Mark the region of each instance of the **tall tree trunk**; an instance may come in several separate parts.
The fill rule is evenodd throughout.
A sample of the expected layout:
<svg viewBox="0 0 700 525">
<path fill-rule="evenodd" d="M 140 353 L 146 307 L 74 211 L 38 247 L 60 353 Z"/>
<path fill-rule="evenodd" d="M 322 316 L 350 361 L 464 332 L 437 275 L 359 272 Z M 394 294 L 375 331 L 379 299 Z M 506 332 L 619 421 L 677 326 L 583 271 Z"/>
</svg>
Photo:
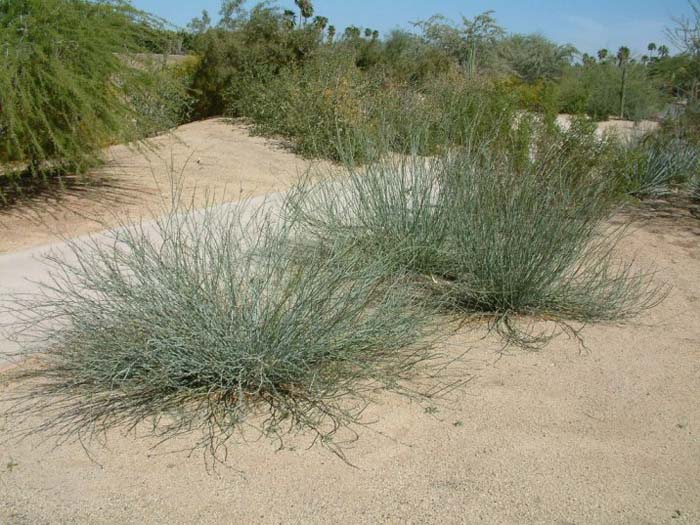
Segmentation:
<svg viewBox="0 0 700 525">
<path fill-rule="evenodd" d="M 627 71 L 627 64 L 623 65 L 622 74 L 620 94 L 620 118 L 624 120 L 625 99 L 626 93 Z"/>
</svg>

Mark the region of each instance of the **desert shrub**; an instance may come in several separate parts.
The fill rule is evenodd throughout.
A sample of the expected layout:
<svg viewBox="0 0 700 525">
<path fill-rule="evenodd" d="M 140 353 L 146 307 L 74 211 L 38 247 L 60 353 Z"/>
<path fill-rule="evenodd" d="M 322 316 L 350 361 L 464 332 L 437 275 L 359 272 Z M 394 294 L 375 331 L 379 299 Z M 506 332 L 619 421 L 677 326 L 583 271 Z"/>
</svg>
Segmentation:
<svg viewBox="0 0 700 525">
<path fill-rule="evenodd" d="M 368 73 L 355 66 L 355 54 L 326 49 L 301 66 L 287 68 L 277 73 L 271 73 L 258 82 L 243 82 L 233 88 L 229 115 L 243 115 L 251 119 L 258 133 L 286 137 L 301 154 L 362 163 L 386 149 L 402 153 L 418 146 L 420 154 L 433 155 L 472 140 L 476 133 L 487 134 L 493 137 L 510 134 L 518 100 L 504 89 L 487 82 L 468 80 L 459 75 L 448 74 L 419 84 L 395 84 L 379 71 Z"/>
<path fill-rule="evenodd" d="M 157 59 L 144 59 L 138 70 L 133 72 L 133 80 L 124 84 L 124 92 L 130 106 L 139 116 L 140 127 L 139 132 L 139 137 L 146 137 L 175 127 L 190 120 L 194 98 L 190 93 L 192 64 L 174 65 L 168 65 L 163 58 Z"/>
<path fill-rule="evenodd" d="M 700 102 L 695 101 L 676 108 L 677 114 L 671 115 L 662 122 L 662 134 L 668 137 L 676 138 L 687 142 L 697 147 L 700 147 Z"/>
<path fill-rule="evenodd" d="M 165 438 L 190 429 L 204 429 L 203 444 L 213 451 L 245 423 L 257 424 L 266 435 L 302 427 L 330 434 L 340 425 L 354 421 L 367 393 L 379 387 L 398 388 L 401 377 L 428 356 L 426 315 L 406 288 L 385 281 L 382 265 L 358 267 L 345 249 L 330 254 L 311 249 L 296 253 L 292 226 L 273 219 L 274 206 L 268 203 L 251 215 L 249 209 L 224 206 L 194 213 L 192 209 L 175 210 L 151 223 L 126 224 L 100 238 L 69 242 L 67 251 L 50 257 L 54 277 L 35 297 L 18 299 L 11 309 L 18 318 L 16 328 L 33 338 L 24 340 L 24 352 L 36 354 L 42 365 L 28 372 L 29 390 L 17 403 L 16 415 L 40 412 L 51 416 L 43 428 L 65 438 L 122 424 L 132 429 L 143 421 L 150 421 Z"/>
<path fill-rule="evenodd" d="M 446 74 L 453 68 L 453 61 L 443 50 L 429 45 L 420 37 L 412 33 L 401 30 L 393 30 L 383 42 L 381 65 L 393 82 L 401 83 L 420 84 Z"/>
<path fill-rule="evenodd" d="M 557 100 L 556 86 L 553 82 L 541 80 L 529 84 L 524 82 L 516 77 L 508 77 L 498 81 L 497 84 L 500 90 L 507 90 L 516 101 L 517 105 L 521 109 L 550 116 L 558 114 L 559 106 Z"/>
<path fill-rule="evenodd" d="M 511 134 L 517 108 L 516 101 L 508 91 L 488 82 L 467 79 L 450 75 L 446 75 L 424 83 L 418 88 L 408 88 L 396 90 L 393 97 L 385 99 L 381 111 L 377 113 L 382 122 L 382 136 L 390 138 L 394 151 L 405 152 L 412 149 L 422 155 L 436 155 L 454 147 L 468 144 L 476 139 L 488 136 L 489 140 L 497 141 Z"/>
<path fill-rule="evenodd" d="M 652 134 L 634 143 L 625 145 L 620 149 L 618 163 L 619 169 L 618 176 L 622 177 L 623 188 L 627 194 L 637 197 L 657 197 L 667 195 L 679 190 L 686 188 L 700 170 L 700 154 L 697 148 L 682 139 L 672 138 L 662 135 Z"/>
<path fill-rule="evenodd" d="M 366 144 L 359 137 L 372 136 L 372 119 L 380 92 L 378 84 L 355 67 L 353 54 L 327 53 L 320 54 L 303 66 L 286 68 L 276 73 L 271 72 L 259 83 L 252 80 L 231 88 L 229 114 L 249 117 L 254 123 L 256 132 L 281 136 L 290 139 L 298 153 L 308 156 L 320 156 L 338 160 L 345 157 L 365 158 L 366 152 L 357 148 Z"/>
<path fill-rule="evenodd" d="M 661 109 L 663 97 L 654 80 L 650 76 L 647 68 L 638 64 L 628 64 L 625 82 L 625 103 L 621 113 L 620 93 L 622 88 L 623 68 L 609 62 L 573 66 L 567 69 L 558 85 L 557 98 L 561 112 L 576 114 L 584 113 L 596 120 L 606 120 L 611 116 L 622 116 L 627 119 L 638 120 L 648 118 Z"/>
<path fill-rule="evenodd" d="M 569 44 L 565 45 L 558 45 L 539 34 L 533 34 L 525 35 L 515 34 L 509 36 L 499 43 L 498 52 L 512 74 L 527 84 L 534 84 L 538 82 L 551 81 L 560 78 L 564 71 L 571 63 L 574 56 L 577 52 L 576 48 Z"/>
<path fill-rule="evenodd" d="M 194 47 L 200 58 L 199 66 L 193 74 L 193 90 L 197 98 L 194 110 L 195 118 L 222 115 L 231 109 L 231 102 L 237 100 L 236 96 L 239 90 L 244 94 L 251 84 L 257 85 L 284 68 L 302 63 L 318 49 L 322 42 L 323 31 L 320 26 L 312 24 L 298 28 L 281 9 L 266 2 L 253 7 L 249 12 L 243 11 L 237 12 L 235 17 L 224 20 L 219 26 L 207 29 L 194 37 Z"/>
<path fill-rule="evenodd" d="M 0 4 L 0 41 L 2 46 L 3 66 L 0 71 L 0 162 L 26 164 L 34 171 L 49 162 L 54 170 L 63 165 L 67 169 L 78 170 L 95 162 L 100 148 L 115 141 L 128 141 L 140 137 L 142 129 L 153 129 L 162 115 L 162 108 L 170 106 L 171 100 L 159 96 L 161 84 L 145 70 L 125 59 L 131 53 L 138 50 L 149 27 L 159 25 L 156 20 L 122 2 L 90 2 L 83 0 L 2 0 Z M 149 100 L 148 106 L 154 110 L 144 113 L 132 105 L 128 92 Z"/>
<path fill-rule="evenodd" d="M 393 268 L 400 273 L 409 272 L 439 298 L 439 304 L 464 315 L 489 315 L 505 336 L 526 345 L 543 341 L 515 327 L 510 322 L 514 316 L 525 315 L 565 322 L 571 320 L 584 322 L 627 318 L 654 304 L 660 293 L 644 274 L 636 273 L 629 264 L 615 260 L 614 247 L 620 232 L 605 230 L 605 221 L 613 213 L 606 183 L 599 178 L 571 180 L 567 162 L 552 151 L 540 150 L 530 162 L 510 157 L 507 149 L 493 150 L 490 144 L 478 139 L 470 147 L 438 158 L 413 157 L 388 158 L 362 168 L 354 168 L 335 182 L 300 186 L 291 212 L 306 224 L 314 242 L 351 246 L 370 261 L 376 257 L 393 261 Z"/>
</svg>

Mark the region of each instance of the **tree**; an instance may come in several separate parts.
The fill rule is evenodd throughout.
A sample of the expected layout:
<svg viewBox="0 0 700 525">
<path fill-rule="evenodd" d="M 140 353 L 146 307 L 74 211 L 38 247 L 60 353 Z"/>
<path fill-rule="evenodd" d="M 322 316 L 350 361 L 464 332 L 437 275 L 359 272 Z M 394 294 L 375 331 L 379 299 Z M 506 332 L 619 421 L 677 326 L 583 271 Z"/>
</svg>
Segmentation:
<svg viewBox="0 0 700 525">
<path fill-rule="evenodd" d="M 627 77 L 627 67 L 629 63 L 631 54 L 630 49 L 625 46 L 619 48 L 617 55 L 618 67 L 622 68 L 622 72 L 620 90 L 620 111 L 619 115 L 621 119 L 624 118 L 625 112 L 625 104 Z"/>
<path fill-rule="evenodd" d="M 327 17 L 321 16 L 316 16 L 313 21 L 313 25 L 319 29 L 320 31 L 324 31 L 328 25 L 329 20 Z"/>
<path fill-rule="evenodd" d="M 135 53 L 147 51 L 145 43 L 153 44 L 159 36 L 167 35 L 160 21 L 124 2 L 65 0 L 0 0 L 0 45 L 2 49 L 2 66 L 0 70 L 0 163 L 17 163 L 34 173 L 47 169 L 52 173 L 79 172 L 101 159 L 100 149 L 111 143 L 136 140 L 148 133 L 177 124 L 175 114 L 180 112 L 178 96 L 155 67 L 144 61 L 129 59 Z"/>
<path fill-rule="evenodd" d="M 691 8 L 691 16 L 673 17 L 674 27 L 666 29 L 666 34 L 672 44 L 681 50 L 681 52 L 688 54 L 694 57 L 700 57 L 700 0 L 689 0 L 689 4 Z M 668 56 L 668 47 L 664 45 L 659 47 L 659 54 L 662 55 L 662 48 L 664 48 L 664 56 Z"/>
<path fill-rule="evenodd" d="M 608 58 L 609 54 L 609 50 L 602 48 L 604 49 L 600 49 L 597 53 L 598 59 L 601 62 L 603 62 Z"/>
<path fill-rule="evenodd" d="M 471 19 L 462 16 L 461 26 L 440 15 L 433 16 L 427 20 L 414 23 L 414 26 L 419 27 L 423 33 L 423 37 L 427 42 L 456 59 L 468 75 L 474 75 L 478 68 L 497 70 L 503 65 L 499 61 L 498 44 L 505 36 L 505 30 L 497 23 L 492 11 L 486 11 Z"/>
<path fill-rule="evenodd" d="M 616 56 L 618 63 L 618 67 L 622 67 L 628 64 L 631 56 L 631 52 L 629 48 L 625 46 L 620 47 Z"/>
<path fill-rule="evenodd" d="M 590 66 L 596 63 L 595 58 L 587 53 L 582 54 L 582 62 L 584 66 Z"/>
<path fill-rule="evenodd" d="M 515 34 L 503 39 L 498 46 L 498 55 L 505 63 L 508 73 L 514 74 L 527 83 L 532 83 L 542 80 L 553 80 L 560 77 L 565 68 L 570 65 L 577 50 L 571 45 L 559 45 L 538 34 L 526 35 L 519 35 Z M 590 60 L 595 61 L 592 57 L 586 54 L 583 62 Z"/>
<path fill-rule="evenodd" d="M 314 13 L 314 9 L 312 4 L 310 0 L 295 0 L 295 3 L 299 9 L 300 13 L 300 23 L 303 19 L 303 24 L 305 25 L 307 20 L 312 17 Z"/>
<path fill-rule="evenodd" d="M 211 19 L 209 14 L 207 10 L 203 10 L 200 18 L 193 18 L 189 23 L 187 27 L 192 33 L 199 34 L 206 32 L 211 26 Z"/>
<path fill-rule="evenodd" d="M 246 0 L 223 0 L 219 13 L 221 18 L 218 26 L 231 30 L 235 30 L 237 23 L 237 21 L 241 19 L 245 13 L 242 7 Z"/>
<path fill-rule="evenodd" d="M 649 43 L 647 48 L 650 53 L 651 56 L 655 56 L 654 55 L 657 49 L 657 47 L 656 43 L 652 42 L 650 43 Z"/>
<path fill-rule="evenodd" d="M 345 28 L 343 36 L 345 40 L 350 40 L 350 41 L 358 39 L 361 37 L 361 29 L 356 26 L 352 25 Z"/>
<path fill-rule="evenodd" d="M 329 25 L 328 28 L 327 32 L 328 36 L 328 42 L 332 44 L 334 40 L 337 31 L 335 26 L 333 25 Z"/>
<path fill-rule="evenodd" d="M 287 9 L 283 11 L 283 16 L 286 23 L 286 25 L 289 29 L 293 29 L 295 27 L 296 23 L 296 15 L 294 11 Z"/>
<path fill-rule="evenodd" d="M 674 26 L 666 29 L 666 34 L 671 43 L 681 50 L 681 54 L 689 58 L 684 89 L 686 95 L 692 103 L 700 99 L 700 0 L 688 0 L 691 8 L 691 15 L 673 18 Z M 670 55 L 666 45 L 659 47 L 659 54 L 661 58 L 666 58 Z"/>
</svg>

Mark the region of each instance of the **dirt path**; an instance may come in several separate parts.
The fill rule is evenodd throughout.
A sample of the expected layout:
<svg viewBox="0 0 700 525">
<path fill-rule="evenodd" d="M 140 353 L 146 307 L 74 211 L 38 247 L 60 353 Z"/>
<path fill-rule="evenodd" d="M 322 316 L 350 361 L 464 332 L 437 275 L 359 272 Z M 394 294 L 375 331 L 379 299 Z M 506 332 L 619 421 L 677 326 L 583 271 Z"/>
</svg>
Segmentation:
<svg viewBox="0 0 700 525">
<path fill-rule="evenodd" d="M 114 212 L 127 213 L 135 217 L 149 215 L 149 209 L 157 209 L 163 198 L 168 198 L 173 175 L 181 180 L 185 200 L 195 193 L 197 203 L 203 203 L 206 192 L 213 192 L 218 199 L 237 200 L 244 196 L 260 195 L 288 187 L 311 164 L 284 149 L 274 141 L 250 135 L 243 125 L 232 125 L 220 118 L 183 125 L 173 132 L 151 139 L 147 150 L 137 151 L 121 145 L 107 150 L 108 163 L 90 176 L 101 183 L 92 189 L 74 188 L 60 193 L 60 197 L 46 195 L 0 213 L 0 253 L 15 251 L 52 242 L 61 236 L 75 236 L 104 229 L 102 222 L 113 223 Z"/>
</svg>

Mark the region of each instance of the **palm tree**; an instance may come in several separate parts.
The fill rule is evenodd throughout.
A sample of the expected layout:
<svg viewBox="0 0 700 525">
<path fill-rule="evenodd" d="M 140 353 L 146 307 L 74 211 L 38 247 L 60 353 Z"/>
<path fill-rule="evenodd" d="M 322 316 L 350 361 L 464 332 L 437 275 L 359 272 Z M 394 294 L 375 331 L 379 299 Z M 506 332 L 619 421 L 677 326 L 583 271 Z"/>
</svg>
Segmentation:
<svg viewBox="0 0 700 525">
<path fill-rule="evenodd" d="M 617 55 L 618 66 L 622 68 L 622 74 L 620 92 L 620 119 L 624 118 L 624 116 L 627 75 L 627 66 L 629 62 L 631 54 L 630 49 L 625 46 L 619 48 Z"/>
<path fill-rule="evenodd" d="M 628 63 L 631 55 L 631 52 L 629 48 L 625 46 L 619 48 L 617 55 L 618 65 L 620 68 Z"/>
<path fill-rule="evenodd" d="M 296 16 L 294 11 L 287 9 L 288 10 L 284 10 L 283 15 L 285 22 L 285 23 L 289 29 L 293 29 L 295 25 Z"/>
<path fill-rule="evenodd" d="M 329 25 L 328 28 L 327 32 L 328 36 L 328 41 L 331 45 L 333 43 L 336 33 L 336 27 L 333 25 Z"/>
<path fill-rule="evenodd" d="M 316 16 L 313 21 L 313 24 L 322 31 L 327 27 L 329 20 L 327 17 L 321 16 Z"/>
<path fill-rule="evenodd" d="M 313 6 L 310 0 L 295 0 L 295 4 L 296 4 L 300 11 L 300 23 L 303 19 L 303 24 L 305 25 L 308 19 L 313 16 L 314 10 Z"/>
<path fill-rule="evenodd" d="M 600 49 L 597 53 L 598 58 L 600 62 L 604 62 L 605 60 L 609 55 L 609 51 L 606 49 Z"/>
<path fill-rule="evenodd" d="M 655 53 L 657 49 L 657 47 L 656 43 L 652 42 L 648 44 L 648 48 L 647 48 L 650 53 L 650 54 L 652 57 Z"/>
<path fill-rule="evenodd" d="M 595 62 L 595 58 L 587 53 L 582 54 L 582 62 L 584 66 L 589 66 L 594 64 Z"/>
<path fill-rule="evenodd" d="M 646 55 L 643 55 L 641 58 L 641 63 L 645 65 L 649 63 L 650 59 L 650 57 Z"/>
<path fill-rule="evenodd" d="M 669 56 L 669 48 L 665 45 L 661 45 L 660 47 L 659 45 L 658 51 L 661 58 L 664 58 Z"/>
</svg>

